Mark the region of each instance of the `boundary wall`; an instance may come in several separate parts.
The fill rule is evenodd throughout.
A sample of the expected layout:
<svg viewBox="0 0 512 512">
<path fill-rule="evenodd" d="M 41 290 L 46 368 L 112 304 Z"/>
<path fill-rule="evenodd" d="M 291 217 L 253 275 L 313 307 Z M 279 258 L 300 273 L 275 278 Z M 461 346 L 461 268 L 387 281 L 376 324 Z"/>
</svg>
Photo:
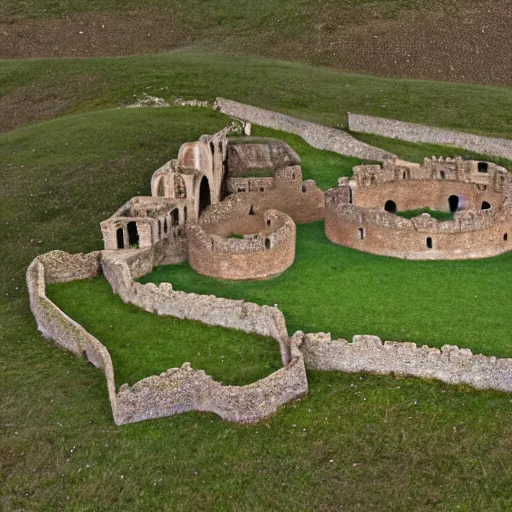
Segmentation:
<svg viewBox="0 0 512 512">
<path fill-rule="evenodd" d="M 172 368 L 161 374 L 143 379 L 132 386 L 122 385 L 116 394 L 113 367 L 109 352 L 100 342 L 64 313 L 45 296 L 46 283 L 62 282 L 92 277 L 98 274 L 102 265 L 107 277 L 123 298 L 149 311 L 205 321 L 213 325 L 224 325 L 252 332 L 285 334 L 284 317 L 278 309 L 208 296 L 173 291 L 171 285 L 138 284 L 132 278 L 151 266 L 151 250 L 133 250 L 122 253 L 106 251 L 73 255 L 60 251 L 54 251 L 35 258 L 26 273 L 31 306 L 40 332 L 77 356 L 84 356 L 105 374 L 114 420 L 118 425 L 167 416 L 193 410 L 215 413 L 225 420 L 250 423 L 258 421 L 276 412 L 278 407 L 307 393 L 308 385 L 305 369 L 386 374 L 438 379 L 449 384 L 466 384 L 475 388 L 512 392 L 512 360 L 473 354 L 470 350 L 447 345 L 440 349 L 403 342 L 384 341 L 375 336 L 354 336 L 352 343 L 342 339 L 332 340 L 330 334 L 297 332 L 290 338 L 279 338 L 285 366 L 267 377 L 247 386 L 225 386 L 215 381 L 202 370 L 193 370 L 187 362 L 180 368 Z"/>
<path fill-rule="evenodd" d="M 412 142 L 420 142 L 441 145 L 450 145 L 479 153 L 512 160 L 512 139 L 494 138 L 418 124 L 405 122 L 384 118 L 348 113 L 348 122 L 349 130 L 361 133 L 369 133 Z"/>
<path fill-rule="evenodd" d="M 296 345 L 290 344 L 282 314 L 277 308 L 263 307 L 253 304 L 182 292 L 172 292 L 172 286 L 143 285 L 133 282 L 133 276 L 142 274 L 152 267 L 152 252 L 148 249 L 119 252 L 115 251 L 115 262 L 106 251 L 72 255 L 59 250 L 36 257 L 27 270 L 27 283 L 31 308 L 41 333 L 78 357 L 84 356 L 104 373 L 115 423 L 118 425 L 171 415 L 193 410 L 215 413 L 225 420 L 250 423 L 258 421 L 276 412 L 277 407 L 308 392 L 308 386 L 302 354 Z M 94 277 L 100 273 L 102 267 L 108 269 L 110 278 L 122 293 L 121 297 L 154 313 L 157 305 L 161 308 L 158 314 L 179 314 L 181 318 L 197 319 L 213 325 L 225 325 L 251 332 L 264 333 L 271 336 L 278 333 L 284 367 L 265 378 L 246 386 L 225 386 L 215 381 L 202 370 L 193 370 L 187 362 L 180 368 L 172 368 L 158 376 L 147 377 L 131 386 L 123 384 L 116 394 L 113 365 L 110 354 L 104 345 L 68 316 L 46 297 L 46 284 Z"/>
<path fill-rule="evenodd" d="M 351 343 L 344 339 L 332 340 L 330 333 L 305 334 L 299 331 L 291 337 L 301 346 L 307 369 L 341 371 L 350 373 L 365 372 L 436 379 L 449 384 L 465 384 L 477 389 L 488 389 L 512 392 L 512 358 L 499 359 L 493 356 L 475 355 L 468 349 L 461 349 L 456 346 L 445 345 L 440 349 L 425 346 L 418 347 L 415 343 L 388 341 L 382 342 L 378 336 L 354 336 Z"/>
<path fill-rule="evenodd" d="M 393 158 L 395 155 L 379 148 L 363 143 L 345 132 L 319 124 L 272 111 L 217 97 L 213 108 L 226 115 L 252 123 L 301 136 L 307 143 L 316 148 L 331 151 L 339 154 L 368 160 L 383 161 L 389 158 Z"/>
</svg>

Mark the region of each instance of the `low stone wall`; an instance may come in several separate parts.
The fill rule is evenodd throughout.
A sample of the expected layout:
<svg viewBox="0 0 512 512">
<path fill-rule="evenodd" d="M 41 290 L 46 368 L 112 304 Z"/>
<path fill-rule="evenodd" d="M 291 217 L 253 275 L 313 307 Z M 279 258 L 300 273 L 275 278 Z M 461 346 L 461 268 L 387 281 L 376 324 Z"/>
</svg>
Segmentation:
<svg viewBox="0 0 512 512">
<path fill-rule="evenodd" d="M 283 114 L 263 109 L 221 98 L 217 98 L 214 104 L 214 109 L 218 110 L 223 114 L 259 125 L 295 134 L 301 136 L 307 143 L 316 148 L 330 151 L 340 154 L 369 160 L 382 161 L 395 155 L 359 141 L 347 133 L 339 130 Z"/>
<path fill-rule="evenodd" d="M 504 139 L 481 136 L 473 134 L 444 129 L 423 125 L 376 117 L 349 113 L 348 115 L 349 129 L 354 132 L 369 133 L 414 142 L 420 142 L 441 145 L 450 145 L 479 153 L 512 160 L 512 139 Z"/>
<path fill-rule="evenodd" d="M 31 309 L 34 315 L 39 330 L 44 336 L 53 340 L 59 345 L 79 357 L 83 356 L 94 365 L 102 370 L 106 378 L 108 393 L 114 417 L 116 417 L 116 396 L 113 365 L 109 352 L 95 337 L 90 334 L 80 325 L 70 318 L 46 297 L 46 283 L 65 282 L 93 277 L 100 271 L 99 260 L 101 253 L 96 252 L 85 255 L 81 254 L 72 255 L 61 251 L 52 251 L 36 258 L 28 268 L 26 277 Z"/>
<path fill-rule="evenodd" d="M 131 387 L 124 385 L 119 389 L 117 416 L 119 423 L 128 423 L 166 416 L 193 410 L 215 413 L 225 420 L 246 423 L 256 422 L 276 412 L 278 407 L 307 393 L 308 386 L 302 353 L 294 341 L 291 345 L 291 362 L 285 367 L 267 377 L 247 386 L 225 386 L 215 381 L 203 371 L 192 369 L 188 363 L 177 369 L 171 369 L 160 375 L 143 379 Z"/>
<path fill-rule="evenodd" d="M 502 359 L 473 354 L 470 349 L 460 349 L 455 346 L 446 345 L 440 349 L 425 346 L 419 347 L 414 343 L 387 341 L 383 343 L 378 336 L 354 336 L 352 343 L 342 339 L 332 340 L 330 334 L 323 333 L 305 334 L 297 331 L 291 339 L 300 345 L 301 341 L 305 364 L 308 369 L 341 371 L 350 373 L 365 372 L 436 379 L 449 384 L 464 384 L 479 389 L 489 389 L 512 392 L 512 358 Z"/>
<path fill-rule="evenodd" d="M 229 421 L 254 422 L 274 413 L 278 407 L 307 393 L 308 387 L 303 358 L 297 344 L 289 342 L 283 315 L 277 308 L 182 292 L 173 292 L 171 285 L 143 285 L 133 282 L 133 272 L 137 275 L 151 267 L 153 255 L 150 250 L 131 251 L 106 251 L 74 255 L 59 251 L 53 251 L 36 258 L 27 270 L 27 283 L 31 308 L 41 333 L 78 357 L 84 356 L 105 374 L 114 420 L 118 425 L 195 410 L 212 412 Z M 187 362 L 180 368 L 172 368 L 160 375 L 143 379 L 132 386 L 122 385 L 116 395 L 113 364 L 109 353 L 105 346 L 69 317 L 45 296 L 46 283 L 61 282 L 94 277 L 100 272 L 100 263 L 113 284 L 122 293 L 122 298 L 151 312 L 204 321 L 211 325 L 221 325 L 275 337 L 280 344 L 284 367 L 265 378 L 246 386 L 225 386 L 215 381 L 202 370 L 193 370 Z"/>
<path fill-rule="evenodd" d="M 162 283 L 158 286 L 152 283 L 142 284 L 134 281 L 130 267 L 133 266 L 133 255 L 116 252 L 105 252 L 102 261 L 103 274 L 111 285 L 114 293 L 118 294 L 124 302 L 133 304 L 149 312 L 184 319 L 201 321 L 206 324 L 236 329 L 246 332 L 274 337 L 280 344 L 283 364 L 288 364 L 291 358 L 287 342 L 288 336 L 284 315 L 277 307 L 263 306 L 241 300 L 222 299 L 212 295 L 203 295 L 174 290 L 171 283 Z M 151 258 L 149 254 L 140 251 L 139 259 Z"/>
</svg>

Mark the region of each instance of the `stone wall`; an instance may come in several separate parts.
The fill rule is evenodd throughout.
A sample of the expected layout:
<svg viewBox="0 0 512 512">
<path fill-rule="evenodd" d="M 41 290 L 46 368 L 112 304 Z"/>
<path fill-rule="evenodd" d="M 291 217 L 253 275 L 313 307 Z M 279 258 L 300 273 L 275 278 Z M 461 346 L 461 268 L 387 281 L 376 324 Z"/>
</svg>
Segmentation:
<svg viewBox="0 0 512 512">
<path fill-rule="evenodd" d="M 116 416 L 116 396 L 113 365 L 109 352 L 97 339 L 90 334 L 80 325 L 70 318 L 46 297 L 46 283 L 67 282 L 72 280 L 89 278 L 97 275 L 100 270 L 99 264 L 101 253 L 96 252 L 85 255 L 81 254 L 72 255 L 61 251 L 52 251 L 34 259 L 27 271 L 27 284 L 31 309 L 36 321 L 39 330 L 44 336 L 53 340 L 58 345 L 71 352 L 78 357 L 84 357 L 95 366 L 101 369 L 106 378 L 108 394 L 114 416 Z"/>
<path fill-rule="evenodd" d="M 151 284 L 143 285 L 134 282 L 132 273 L 139 275 L 152 268 L 153 254 L 151 250 L 107 251 L 73 255 L 60 251 L 53 251 L 36 258 L 27 270 L 27 283 L 31 308 L 41 333 L 78 357 L 84 356 L 105 374 L 114 420 L 118 425 L 195 410 L 212 412 L 229 421 L 254 422 L 274 413 L 278 407 L 307 393 L 308 387 L 302 354 L 295 342 L 290 343 L 282 313 L 276 308 L 182 292 L 173 292 L 170 284 L 157 287 Z M 193 370 L 187 362 L 180 368 L 171 368 L 159 376 L 148 377 L 130 387 L 124 383 L 116 395 L 113 364 L 107 348 L 81 326 L 70 318 L 46 297 L 46 283 L 61 282 L 93 277 L 100 272 L 100 262 L 113 287 L 119 290 L 124 301 L 139 305 L 148 311 L 204 321 L 211 325 L 221 325 L 275 337 L 280 345 L 284 367 L 265 378 L 246 386 L 225 386 L 215 381 L 202 370 Z"/>
<path fill-rule="evenodd" d="M 117 415 L 119 423 L 128 423 L 166 416 L 193 410 L 215 413 L 225 420 L 244 423 L 256 422 L 276 412 L 278 407 L 307 393 L 308 386 L 302 353 L 294 341 L 291 345 L 291 362 L 285 367 L 251 385 L 239 387 L 235 386 L 225 386 L 215 381 L 202 370 L 193 370 L 188 363 L 177 369 L 171 369 L 160 375 L 143 379 L 131 387 L 124 385 L 119 389 Z"/>
<path fill-rule="evenodd" d="M 468 349 L 460 349 L 455 346 L 445 345 L 440 349 L 423 346 L 419 347 L 414 343 L 387 341 L 383 343 L 378 336 L 354 336 L 352 343 L 342 339 L 332 340 L 330 334 L 323 333 L 305 334 L 297 331 L 292 337 L 298 344 L 302 343 L 305 364 L 308 369 L 337 371 L 352 373 L 365 372 L 436 379 L 449 384 L 464 384 L 479 389 L 489 389 L 512 392 L 512 359 L 501 359 L 474 354 Z"/>
<path fill-rule="evenodd" d="M 423 165 L 396 160 L 386 162 L 383 167 L 377 165 L 359 166 L 354 169 L 353 179 L 341 178 L 337 187 L 325 192 L 326 212 L 325 229 L 327 237 L 333 242 L 370 253 L 409 259 L 465 259 L 491 257 L 512 250 L 512 177 L 506 169 L 493 164 L 457 159 L 426 159 Z M 428 207 L 434 210 L 450 212 L 452 199 L 456 201 L 458 210 L 451 221 L 438 221 L 426 213 L 410 220 L 386 211 L 389 201 L 398 212 Z"/>
<path fill-rule="evenodd" d="M 301 136 L 307 143 L 316 148 L 330 151 L 340 154 L 369 160 L 382 161 L 395 155 L 361 142 L 345 132 L 332 128 L 279 113 L 221 98 L 217 98 L 213 107 L 226 115 L 262 126 L 295 134 Z"/>
<path fill-rule="evenodd" d="M 488 137 L 423 125 L 370 116 L 348 113 L 349 129 L 354 132 L 371 133 L 391 138 L 395 138 L 413 142 L 420 142 L 441 145 L 450 145 L 479 153 L 512 160 L 512 140 Z"/>
<path fill-rule="evenodd" d="M 114 293 L 118 294 L 125 303 L 133 304 L 148 312 L 190 320 L 197 320 L 209 325 L 219 326 L 236 329 L 246 332 L 274 337 L 280 344 L 283 363 L 287 364 L 290 360 L 290 356 L 287 341 L 288 335 L 284 315 L 277 307 L 261 306 L 241 300 L 222 299 L 212 295 L 204 295 L 179 291 L 175 291 L 170 283 L 162 283 L 158 286 L 152 283 L 143 284 L 135 282 L 132 273 L 132 268 L 140 269 L 142 265 L 150 266 L 151 254 L 145 251 L 138 251 L 138 256 L 114 251 L 104 253 L 102 261 L 103 274 L 112 287 Z"/>
<path fill-rule="evenodd" d="M 217 205 L 212 205 L 202 216 L 199 224 L 189 225 L 188 230 L 188 243 L 189 263 L 194 270 L 201 274 L 222 279 L 239 280 L 264 279 L 280 274 L 294 263 L 296 231 L 294 221 L 285 214 L 276 210 L 267 210 L 263 212 L 256 212 L 244 202 L 242 194 L 228 199 Z M 251 230 L 241 238 L 230 238 L 230 231 L 236 233 L 246 233 L 248 229 L 245 225 L 253 225 L 255 230 Z M 239 231 L 236 225 L 245 223 L 244 230 Z"/>
</svg>

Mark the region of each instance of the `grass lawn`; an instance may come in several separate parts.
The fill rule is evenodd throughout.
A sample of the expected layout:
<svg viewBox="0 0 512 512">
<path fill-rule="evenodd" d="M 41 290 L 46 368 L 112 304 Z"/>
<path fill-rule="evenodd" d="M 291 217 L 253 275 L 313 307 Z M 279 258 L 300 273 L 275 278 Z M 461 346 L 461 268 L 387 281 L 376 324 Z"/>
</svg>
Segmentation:
<svg viewBox="0 0 512 512">
<path fill-rule="evenodd" d="M 512 137 L 510 130 L 510 113 L 512 109 L 512 89 L 417 80 L 398 80 L 372 77 L 290 62 L 252 57 L 229 57 L 192 49 L 183 49 L 164 54 L 113 58 L 0 60 L 0 95 L 5 96 L 0 106 L 0 130 L 26 123 L 59 115 L 85 112 L 133 104 L 144 92 L 173 101 L 176 96 L 214 101 L 217 95 L 330 125 L 346 127 L 346 112 L 380 116 L 500 137 Z"/>
<path fill-rule="evenodd" d="M 218 280 L 197 274 L 187 263 L 158 267 L 150 274 L 141 279 L 142 282 L 171 282 L 176 289 L 237 299 L 243 299 L 262 304 L 278 304 L 285 315 L 290 333 L 300 329 L 306 332 L 332 332 L 333 336 L 351 339 L 354 334 L 375 334 L 387 340 L 410 341 L 438 347 L 449 344 L 471 349 L 476 353 L 506 357 L 512 357 L 512 340 L 507 319 L 510 306 L 510 289 L 512 285 L 512 253 L 485 260 L 463 261 L 409 261 L 372 255 L 333 244 L 325 237 L 323 221 L 311 224 L 297 226 L 297 255 L 294 265 L 279 277 L 265 281 L 239 282 Z"/>
<path fill-rule="evenodd" d="M 409 219 L 420 216 L 424 213 L 428 213 L 432 217 L 440 221 L 446 221 L 453 220 L 454 214 L 453 212 L 444 212 L 437 210 L 433 210 L 428 207 L 418 209 L 405 211 L 399 211 L 395 212 L 395 214 L 404 218 Z"/>
<path fill-rule="evenodd" d="M 194 413 L 117 428 L 113 423 L 103 375 L 97 369 L 41 338 L 29 309 L 23 272 L 35 255 L 54 249 L 83 253 L 103 247 L 98 223 L 135 194 L 148 194 L 152 172 L 177 153 L 180 144 L 224 127 L 228 119 L 205 109 L 117 110 L 81 114 L 22 128 L 0 136 L 0 216 L 3 236 L 0 257 L 0 372 L 0 425 L 0 508 L 7 510 L 206 510 L 210 511 L 323 510 L 510 510 L 512 506 L 512 396 L 495 392 L 479 392 L 423 380 L 309 371 L 310 394 L 303 400 L 284 407 L 269 420 L 250 427 L 225 423 L 213 415 Z M 332 330 L 335 335 L 370 332 L 394 339 L 419 340 L 423 335 L 430 344 L 456 343 L 498 355 L 507 353 L 505 328 L 510 300 L 510 256 L 470 262 L 406 262 L 371 256 L 328 244 L 319 223 L 299 227 L 297 264 L 272 282 L 247 285 L 246 297 L 279 304 L 287 316 L 289 329 Z M 192 96 L 211 97 L 224 88 L 234 97 L 289 111 L 335 124 L 357 93 L 341 94 L 352 79 L 345 83 L 336 72 L 299 73 L 297 66 L 254 59 L 242 81 L 243 70 L 232 65 L 232 82 L 219 73 L 228 66 L 204 59 L 204 70 L 194 58 L 161 56 L 141 59 L 8 62 L 0 67 L 1 94 L 22 82 L 49 91 L 51 82 L 84 70 L 100 77 L 103 92 L 80 91 L 74 105 L 83 112 L 117 102 L 125 90 L 127 98 L 154 82 L 178 95 L 189 87 Z M 509 136 L 506 105 L 512 95 L 506 90 L 424 84 L 426 102 L 456 100 L 445 122 L 486 131 L 486 123 L 471 123 L 473 114 L 498 121 L 487 128 Z M 119 304 L 98 279 L 97 290 L 84 291 L 87 282 L 77 283 L 84 306 L 91 299 L 104 305 L 102 329 L 135 319 L 117 348 L 140 337 L 139 312 Z M 355 164 L 337 155 L 309 150 L 301 140 L 289 138 L 303 160 L 305 178 L 316 178 L 323 188 L 330 187 Z M 419 108 L 421 83 L 390 82 L 384 86 L 390 111 L 407 113 L 411 122 L 433 118 L 432 110 Z M 415 161 L 432 154 L 451 155 L 457 151 L 374 138 L 373 142 Z M 378 89 L 387 81 L 376 80 L 374 88 L 359 91 L 369 110 L 380 110 Z M 192 273 L 184 266 L 172 268 L 175 287 L 192 285 Z M 116 367 L 117 376 L 152 373 L 133 357 L 125 369 Z M 313 294 L 319 304 L 303 298 L 304 310 L 290 301 L 292 294 Z M 236 293 L 231 283 L 215 282 L 215 294 Z M 333 309 L 338 304 L 337 317 L 321 313 L 321 303 Z M 214 285 L 197 277 L 194 292 Z M 199 357 L 189 344 L 179 358 Z M 171 319 L 162 319 L 162 341 L 168 336 L 164 323 L 176 326 Z M 307 265 L 314 247 L 318 248 L 314 267 Z M 171 328 L 177 339 L 190 327 Z M 157 362 L 162 353 L 148 354 L 150 364 Z M 288 282 L 292 291 L 279 289 L 277 283 Z M 329 281 L 346 284 L 336 291 Z M 105 344 L 114 341 L 98 331 Z M 272 361 L 265 357 L 255 370 Z M 436 332 L 445 317 L 445 331 Z M 65 299 L 64 308 L 77 306 Z M 51 293 L 69 293 L 60 287 Z"/>
<path fill-rule="evenodd" d="M 266 376 L 282 367 L 278 342 L 272 338 L 249 334 L 226 328 L 208 326 L 200 322 L 188 321 L 170 317 L 163 317 L 146 312 L 135 306 L 124 304 L 118 296 L 112 297 L 111 287 L 105 279 L 99 277 L 63 284 L 56 284 L 48 286 L 48 297 L 56 303 L 70 316 L 106 345 L 112 357 L 117 388 L 124 383 L 132 384 L 145 377 L 162 373 L 169 368 L 178 367 L 188 360 L 194 369 L 203 369 L 215 379 L 227 385 L 246 385 Z"/>
</svg>

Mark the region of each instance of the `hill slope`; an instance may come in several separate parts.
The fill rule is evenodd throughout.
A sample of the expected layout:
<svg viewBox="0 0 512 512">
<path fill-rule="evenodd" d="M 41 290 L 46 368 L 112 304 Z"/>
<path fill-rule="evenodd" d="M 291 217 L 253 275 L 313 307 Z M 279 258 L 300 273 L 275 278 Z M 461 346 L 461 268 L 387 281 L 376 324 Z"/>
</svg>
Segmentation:
<svg viewBox="0 0 512 512">
<path fill-rule="evenodd" d="M 54 0 L 4 0 L 0 6 L 0 57 L 98 56 L 164 52 L 190 46 L 213 49 L 225 54 L 249 54 L 301 61 L 358 72 L 387 76 L 491 84 L 512 85 L 512 5 L 510 0 L 437 0 L 430 2 L 418 0 L 346 0 L 342 2 L 291 0 L 284 2 L 265 0 L 254 2 L 235 0 L 170 2 L 163 0 L 99 0 L 95 2 Z"/>
</svg>

